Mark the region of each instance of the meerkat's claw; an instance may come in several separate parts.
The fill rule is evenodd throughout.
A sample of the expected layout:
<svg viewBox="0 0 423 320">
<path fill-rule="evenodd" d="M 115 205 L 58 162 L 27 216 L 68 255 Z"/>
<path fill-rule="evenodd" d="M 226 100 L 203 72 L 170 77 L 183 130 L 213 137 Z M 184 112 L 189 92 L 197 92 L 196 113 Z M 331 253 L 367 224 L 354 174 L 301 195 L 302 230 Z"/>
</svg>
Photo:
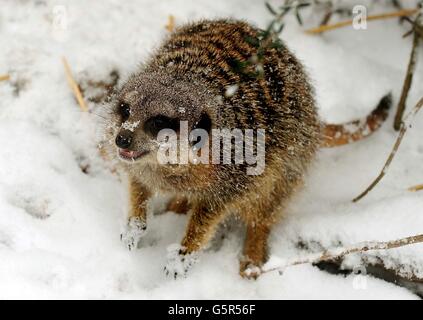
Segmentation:
<svg viewBox="0 0 423 320">
<path fill-rule="evenodd" d="M 195 253 L 184 253 L 183 249 L 179 244 L 175 244 L 168 247 L 167 263 L 164 269 L 165 275 L 170 278 L 177 279 L 181 278 L 185 278 L 188 272 L 191 268 L 198 260 L 198 255 Z"/>
<path fill-rule="evenodd" d="M 141 238 L 145 235 L 147 227 L 147 226 L 144 220 L 143 220 L 139 217 L 130 217 L 128 220 L 127 224 L 124 231 L 123 232 L 120 236 L 121 241 L 123 242 L 126 247 L 130 250 L 136 249 Z"/>
</svg>

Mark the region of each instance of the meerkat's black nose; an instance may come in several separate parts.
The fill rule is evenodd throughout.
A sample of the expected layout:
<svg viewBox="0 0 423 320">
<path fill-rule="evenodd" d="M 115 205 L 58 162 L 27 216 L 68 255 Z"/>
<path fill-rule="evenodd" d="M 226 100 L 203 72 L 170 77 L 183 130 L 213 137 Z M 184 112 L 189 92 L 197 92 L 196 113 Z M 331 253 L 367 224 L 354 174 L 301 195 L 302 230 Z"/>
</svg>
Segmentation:
<svg viewBox="0 0 423 320">
<path fill-rule="evenodd" d="M 116 145 L 120 148 L 125 149 L 129 148 L 132 142 L 132 134 L 129 132 L 122 132 L 124 133 L 119 133 L 116 137 L 115 141 Z"/>
</svg>

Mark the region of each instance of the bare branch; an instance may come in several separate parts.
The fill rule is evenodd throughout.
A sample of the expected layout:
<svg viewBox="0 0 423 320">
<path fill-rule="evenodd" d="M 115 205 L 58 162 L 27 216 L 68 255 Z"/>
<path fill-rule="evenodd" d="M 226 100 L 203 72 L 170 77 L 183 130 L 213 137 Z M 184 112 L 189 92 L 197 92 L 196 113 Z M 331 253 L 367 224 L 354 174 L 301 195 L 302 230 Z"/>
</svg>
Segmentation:
<svg viewBox="0 0 423 320">
<path fill-rule="evenodd" d="M 406 246 L 419 243 L 423 243 L 423 234 L 421 234 L 396 240 L 383 242 L 372 241 L 358 244 L 345 248 L 337 248 L 329 249 L 325 251 L 307 256 L 303 258 L 290 260 L 283 263 L 278 263 L 276 266 L 266 265 L 261 268 L 260 273 L 265 273 L 275 271 L 283 272 L 288 267 L 304 264 L 314 264 L 324 262 L 337 261 L 348 255 L 355 253 L 361 253 L 378 250 L 388 250 Z"/>
<path fill-rule="evenodd" d="M 398 137 L 390 154 L 388 158 L 385 163 L 385 164 L 380 173 L 374 181 L 370 184 L 368 188 L 357 197 L 353 199 L 353 202 L 357 202 L 368 194 L 382 179 L 385 175 L 390 165 L 398 150 L 404 136 L 412 121 L 414 117 L 419 111 L 423 106 L 423 97 L 416 105 L 407 115 L 401 123 L 400 131 Z M 408 121 L 410 123 L 405 123 Z"/>
<path fill-rule="evenodd" d="M 413 27 L 411 31 L 412 32 L 417 32 L 423 39 L 423 27 L 421 18 L 421 14 L 420 17 L 420 19 L 416 18 L 417 19 L 413 20 L 408 17 L 404 17 L 404 21 L 409 22 Z"/>
<path fill-rule="evenodd" d="M 10 79 L 10 77 L 7 73 L 6 75 L 0 75 L 0 81 L 6 81 Z"/>
<path fill-rule="evenodd" d="M 420 36 L 416 31 L 413 37 L 413 43 L 411 52 L 407 71 L 403 86 L 401 97 L 397 108 L 397 112 L 395 116 L 394 125 L 394 129 L 399 130 L 401 126 L 404 110 L 405 112 L 407 98 L 412 85 L 415 69 L 416 69 L 418 52 L 418 48 Z"/>
</svg>

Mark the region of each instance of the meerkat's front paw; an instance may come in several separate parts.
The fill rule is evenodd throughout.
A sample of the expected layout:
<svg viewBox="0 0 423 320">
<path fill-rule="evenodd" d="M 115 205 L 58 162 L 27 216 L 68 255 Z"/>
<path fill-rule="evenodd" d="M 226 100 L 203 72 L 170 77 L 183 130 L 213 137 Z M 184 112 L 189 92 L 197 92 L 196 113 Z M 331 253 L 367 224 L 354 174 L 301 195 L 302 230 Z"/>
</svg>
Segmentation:
<svg viewBox="0 0 423 320">
<path fill-rule="evenodd" d="M 246 279 L 255 280 L 261 275 L 261 267 L 254 264 L 248 261 L 241 261 L 240 264 L 240 276 Z"/>
<path fill-rule="evenodd" d="M 166 266 L 164 267 L 164 271 L 167 277 L 175 279 L 181 278 L 185 278 L 187 274 L 190 269 L 198 260 L 198 253 L 184 253 L 184 249 L 178 244 L 175 244 L 168 247 L 167 262 Z"/>
<path fill-rule="evenodd" d="M 124 230 L 121 235 L 121 240 L 129 250 L 136 248 L 141 238 L 145 235 L 147 227 L 146 223 L 145 222 L 141 217 L 135 216 L 136 217 L 131 217 L 129 218 Z"/>
</svg>

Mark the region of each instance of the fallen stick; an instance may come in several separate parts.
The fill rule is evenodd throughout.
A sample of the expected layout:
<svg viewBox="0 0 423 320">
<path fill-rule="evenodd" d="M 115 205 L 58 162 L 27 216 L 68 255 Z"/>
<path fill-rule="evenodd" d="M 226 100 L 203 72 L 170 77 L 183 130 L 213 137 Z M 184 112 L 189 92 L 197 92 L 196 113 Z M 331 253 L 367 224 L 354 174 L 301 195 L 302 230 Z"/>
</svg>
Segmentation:
<svg viewBox="0 0 423 320">
<path fill-rule="evenodd" d="M 75 97 L 80 107 L 83 112 L 87 112 L 88 108 L 84 100 L 81 92 L 79 87 L 77 83 L 74 79 L 71 72 L 70 67 L 65 57 L 62 57 L 62 61 L 64 66 L 67 79 L 69 85 L 74 94 Z"/>
<path fill-rule="evenodd" d="M 420 9 L 403 9 L 405 10 L 401 10 L 394 12 L 376 15 L 372 15 L 367 17 L 367 21 L 381 20 L 384 19 L 399 17 L 403 17 L 412 15 L 418 13 Z M 353 24 L 353 20 L 349 20 L 337 23 L 328 25 L 324 25 L 314 28 L 306 30 L 305 33 L 310 34 L 319 34 L 328 31 L 348 26 L 350 26 Z"/>
<path fill-rule="evenodd" d="M 10 79 L 10 75 L 6 74 L 7 75 L 0 75 L 0 81 L 6 81 Z"/>
<path fill-rule="evenodd" d="M 378 250 L 388 250 L 406 246 L 419 243 L 423 243 L 423 234 L 421 234 L 396 240 L 383 242 L 372 241 L 358 244 L 345 248 L 337 248 L 329 249 L 319 253 L 309 255 L 303 258 L 288 260 L 285 262 L 277 262 L 275 267 L 271 261 L 261 268 L 260 273 L 265 273 L 275 271 L 283 272 L 288 267 L 304 264 L 315 264 L 321 262 L 327 262 L 339 260 L 348 255 L 355 253 L 361 253 Z"/>
<path fill-rule="evenodd" d="M 411 122 L 415 116 L 420 110 L 423 106 L 423 97 L 415 106 L 406 116 L 401 123 L 401 125 L 398 137 L 389 156 L 384 165 L 381 171 L 374 181 L 369 185 L 369 187 L 359 195 L 353 199 L 353 202 L 357 202 L 368 194 L 382 179 L 385 175 L 390 165 L 398 150 L 404 136 L 407 130 L 411 126 Z M 410 123 L 406 123 L 408 119 Z"/>
</svg>

